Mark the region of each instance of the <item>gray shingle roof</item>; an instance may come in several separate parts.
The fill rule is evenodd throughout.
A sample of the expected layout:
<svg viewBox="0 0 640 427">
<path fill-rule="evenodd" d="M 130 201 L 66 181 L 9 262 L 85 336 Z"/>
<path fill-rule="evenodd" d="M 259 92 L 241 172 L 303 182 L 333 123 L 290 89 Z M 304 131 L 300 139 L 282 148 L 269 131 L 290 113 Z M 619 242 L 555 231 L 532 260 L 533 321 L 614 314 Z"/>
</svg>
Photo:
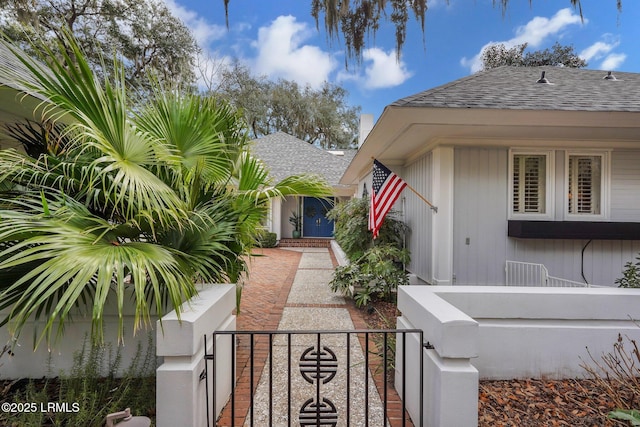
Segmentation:
<svg viewBox="0 0 640 427">
<path fill-rule="evenodd" d="M 297 138 L 282 132 L 278 132 L 252 141 L 250 152 L 263 161 L 270 171 L 271 175 L 277 182 L 291 175 L 306 173 L 317 174 L 325 177 L 330 185 L 337 186 L 340 179 L 350 162 L 343 157 L 337 156 Z"/>
<path fill-rule="evenodd" d="M 640 74 L 619 72 L 613 73 L 617 80 L 605 80 L 606 71 L 553 67 L 515 67 L 505 66 L 472 75 L 420 93 L 399 100 L 389 105 L 396 107 L 468 108 L 544 110 L 589 111 L 617 111 L 640 112 Z M 535 83 L 541 76 L 542 71 L 546 71 L 546 77 L 551 84 Z"/>
</svg>

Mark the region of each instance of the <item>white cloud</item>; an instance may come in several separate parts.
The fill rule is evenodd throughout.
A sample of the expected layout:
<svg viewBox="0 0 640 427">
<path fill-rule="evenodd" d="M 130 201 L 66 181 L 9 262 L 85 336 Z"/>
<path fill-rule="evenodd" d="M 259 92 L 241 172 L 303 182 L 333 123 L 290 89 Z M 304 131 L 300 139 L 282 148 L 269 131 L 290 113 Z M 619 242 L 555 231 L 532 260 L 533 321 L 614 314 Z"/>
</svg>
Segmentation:
<svg viewBox="0 0 640 427">
<path fill-rule="evenodd" d="M 598 59 L 607 54 L 619 44 L 611 44 L 599 41 L 581 51 L 579 55 L 583 60 L 589 61 L 594 58 Z"/>
<path fill-rule="evenodd" d="M 621 53 L 614 53 L 607 56 L 603 62 L 601 63 L 600 68 L 604 70 L 609 70 L 609 71 L 617 69 L 626 59 L 628 55 Z"/>
<path fill-rule="evenodd" d="M 598 60 L 602 60 L 599 68 L 606 70 L 615 70 L 626 60 L 627 55 L 623 53 L 617 53 L 611 52 L 620 45 L 620 39 L 610 34 L 604 34 L 601 41 L 596 42 L 582 51 L 579 56 L 587 61 Z"/>
<path fill-rule="evenodd" d="M 364 74 L 364 87 L 368 89 L 374 89 L 394 87 L 402 84 L 413 75 L 408 71 L 404 62 L 397 60 L 395 50 L 390 51 L 387 55 L 382 49 L 376 48 L 370 48 L 363 51 L 363 60 L 366 64 Z"/>
<path fill-rule="evenodd" d="M 608 33 L 602 36 L 602 40 L 594 43 L 580 52 L 579 56 L 588 62 L 597 61 L 601 61 L 599 68 L 605 70 L 615 70 L 626 60 L 627 56 L 626 54 L 613 52 L 620 44 L 620 38 Z"/>
<path fill-rule="evenodd" d="M 337 82 L 343 82 L 350 81 L 365 89 L 379 89 L 395 87 L 401 85 L 413 75 L 407 68 L 406 63 L 402 61 L 397 61 L 396 55 L 396 51 L 392 50 L 388 53 L 379 48 L 368 48 L 363 51 L 361 68 L 353 72 L 348 72 L 343 70 L 338 73 Z"/>
<path fill-rule="evenodd" d="M 547 37 L 557 34 L 561 32 L 571 25 L 582 23 L 580 16 L 576 14 L 569 8 L 559 10 L 552 18 L 539 17 L 535 17 L 525 25 L 521 26 L 516 29 L 516 37 L 509 41 L 514 45 L 527 43 L 532 47 L 537 47 L 546 40 Z M 585 23 L 588 21 L 585 18 Z"/>
<path fill-rule="evenodd" d="M 482 70 L 482 62 L 481 58 L 483 50 L 489 46 L 497 44 L 503 44 L 508 48 L 521 44 L 526 43 L 531 47 L 538 47 L 543 43 L 551 36 L 556 36 L 566 30 L 569 26 L 582 23 L 581 18 L 569 8 L 565 8 L 560 10 L 550 18 L 542 17 L 535 17 L 526 24 L 516 28 L 514 37 L 508 40 L 486 43 L 475 56 L 469 58 L 463 57 L 460 62 L 462 66 L 469 68 L 472 73 Z M 584 23 L 588 22 L 585 18 Z"/>
<path fill-rule="evenodd" d="M 337 64 L 332 56 L 318 47 L 302 44 L 313 34 L 306 23 L 297 22 L 294 16 L 279 16 L 269 26 L 260 28 L 258 32 L 258 40 L 253 44 L 258 49 L 258 54 L 254 61 L 254 67 L 257 74 L 264 74 L 273 78 L 282 78 L 295 81 L 301 84 L 307 84 L 314 88 L 318 88 L 329 78 L 329 74 L 336 68 Z"/>
<path fill-rule="evenodd" d="M 226 35 L 227 31 L 226 27 L 220 25 L 209 23 L 195 12 L 184 7 L 176 3 L 175 0 L 164 0 L 166 5 L 173 15 L 181 20 L 191 31 L 196 41 L 201 48 L 206 50 L 212 42 L 222 39 Z"/>
</svg>

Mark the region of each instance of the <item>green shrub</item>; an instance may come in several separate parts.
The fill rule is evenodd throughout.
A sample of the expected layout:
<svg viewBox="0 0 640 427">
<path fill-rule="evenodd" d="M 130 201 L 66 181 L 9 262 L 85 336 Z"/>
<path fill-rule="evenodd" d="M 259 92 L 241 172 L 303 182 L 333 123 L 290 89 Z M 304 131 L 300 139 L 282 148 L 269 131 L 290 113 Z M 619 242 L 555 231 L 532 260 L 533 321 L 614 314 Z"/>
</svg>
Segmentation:
<svg viewBox="0 0 640 427">
<path fill-rule="evenodd" d="M 373 246 L 372 234 L 368 229 L 368 221 L 370 198 L 354 198 L 349 201 L 337 204 L 326 216 L 335 221 L 335 230 L 334 235 L 337 242 L 344 251 L 350 261 L 354 261 L 362 257 L 367 250 Z M 391 245 L 402 251 L 404 243 L 404 238 L 410 230 L 406 224 L 395 217 L 396 213 L 392 210 L 387 215 L 382 224 L 378 237 L 375 241 L 375 245 Z"/>
<path fill-rule="evenodd" d="M 390 244 L 373 246 L 366 251 L 361 257 L 347 265 L 336 268 L 333 279 L 330 283 L 331 290 L 354 298 L 357 306 L 361 307 L 370 303 L 374 297 L 390 300 L 393 293 L 399 285 L 408 285 L 408 277 L 402 265 L 408 263 L 410 258 L 407 250 L 398 248 Z"/>
<path fill-rule="evenodd" d="M 615 284 L 622 288 L 640 288 L 640 257 L 635 257 L 638 261 L 634 263 L 628 261 L 625 265 L 625 269 L 623 272 L 623 277 L 615 280 Z"/>
<path fill-rule="evenodd" d="M 256 241 L 257 246 L 263 248 L 272 248 L 276 246 L 277 237 L 276 233 L 268 232 L 267 230 L 261 229 L 262 230 L 257 230 Z"/>
</svg>

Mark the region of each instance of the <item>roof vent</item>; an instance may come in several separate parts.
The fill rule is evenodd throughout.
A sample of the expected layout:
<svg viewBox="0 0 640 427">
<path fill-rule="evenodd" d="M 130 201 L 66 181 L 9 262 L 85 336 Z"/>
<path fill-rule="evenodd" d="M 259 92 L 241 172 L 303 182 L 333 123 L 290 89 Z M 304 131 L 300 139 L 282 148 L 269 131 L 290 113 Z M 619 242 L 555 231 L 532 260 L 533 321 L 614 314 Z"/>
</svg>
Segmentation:
<svg viewBox="0 0 640 427">
<path fill-rule="evenodd" d="M 545 77 L 545 71 L 542 71 L 540 79 L 537 80 L 536 83 L 550 84 L 549 80 Z"/>
<path fill-rule="evenodd" d="M 609 71 L 606 76 L 603 77 L 604 80 L 617 80 L 617 78 L 613 75 L 611 71 Z"/>
</svg>

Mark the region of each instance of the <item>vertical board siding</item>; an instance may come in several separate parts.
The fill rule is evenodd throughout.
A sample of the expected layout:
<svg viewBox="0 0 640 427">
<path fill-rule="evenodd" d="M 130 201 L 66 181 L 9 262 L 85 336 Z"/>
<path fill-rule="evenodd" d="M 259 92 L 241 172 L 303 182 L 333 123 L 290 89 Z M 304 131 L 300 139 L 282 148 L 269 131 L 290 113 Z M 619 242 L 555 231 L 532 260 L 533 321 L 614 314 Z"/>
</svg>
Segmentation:
<svg viewBox="0 0 640 427">
<path fill-rule="evenodd" d="M 611 221 L 626 221 L 635 222 L 640 221 L 640 151 L 613 151 L 611 161 Z"/>
<path fill-rule="evenodd" d="M 542 263 L 547 267 L 550 275 L 580 282 L 586 281 L 593 285 L 613 286 L 616 279 L 621 277 L 625 262 L 634 260 L 640 250 L 640 242 L 634 241 L 602 240 L 553 240 L 531 239 L 510 239 L 508 259 L 525 262 Z M 610 221 L 640 221 L 640 151 L 613 151 L 611 155 L 610 208 Z M 557 170 L 556 179 L 556 191 L 564 197 L 564 172 Z M 556 213 L 564 211 L 564 206 L 556 205 Z M 564 160 L 556 163 L 563 164 Z"/>
<path fill-rule="evenodd" d="M 508 148 L 473 148 L 461 147 L 455 149 L 454 179 L 453 271 L 456 285 L 505 285 L 505 260 L 510 260 L 545 264 L 550 275 L 579 282 L 585 281 L 594 285 L 613 286 L 616 279 L 621 277 L 625 262 L 633 261 L 640 252 L 640 241 L 516 239 L 507 237 L 508 191 Z M 611 163 L 610 221 L 640 221 L 640 151 L 612 151 Z M 412 231 L 406 242 L 413 258 L 407 269 L 427 281 L 432 277 L 432 214 L 428 207 L 411 192 L 405 191 L 403 195 L 405 199 L 406 219 Z M 431 195 L 432 155 L 428 154 L 406 167 L 404 179 L 428 199 Z M 561 149 L 557 154 L 555 174 L 555 220 L 562 220 L 564 209 L 564 157 Z"/>
<path fill-rule="evenodd" d="M 405 190 L 400 197 L 405 199 L 406 221 L 411 230 L 410 234 L 407 240 L 407 247 L 411 252 L 411 262 L 406 269 L 426 281 L 430 281 L 432 277 L 432 260 L 431 245 L 432 235 L 431 231 L 432 223 L 432 213 L 428 206 L 411 191 Z M 429 200 L 431 196 L 432 155 L 429 153 L 407 167 L 403 179 L 418 192 Z"/>
<path fill-rule="evenodd" d="M 504 270 L 507 251 L 508 152 L 507 148 L 456 148 L 454 164 L 454 193 L 453 269 L 456 285 L 489 285 L 504 284 L 505 280 Z"/>
<path fill-rule="evenodd" d="M 580 282 L 584 282 L 582 275 L 583 270 L 587 283 L 602 286 L 615 286 L 615 280 L 621 277 L 625 262 L 633 261 L 640 251 L 640 242 L 636 241 L 602 240 L 553 240 L 531 239 L 511 239 L 513 243 L 513 249 L 507 259 L 526 262 L 540 263 L 546 266 L 550 275 Z M 584 247 L 584 257 L 581 255 Z"/>
</svg>

